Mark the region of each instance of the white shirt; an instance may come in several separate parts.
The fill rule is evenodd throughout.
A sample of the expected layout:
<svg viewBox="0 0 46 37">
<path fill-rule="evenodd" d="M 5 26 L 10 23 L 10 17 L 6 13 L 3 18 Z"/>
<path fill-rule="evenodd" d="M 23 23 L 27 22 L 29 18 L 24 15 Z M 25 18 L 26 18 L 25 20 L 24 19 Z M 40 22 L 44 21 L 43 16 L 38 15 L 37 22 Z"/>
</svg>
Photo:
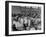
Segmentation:
<svg viewBox="0 0 46 37">
<path fill-rule="evenodd" d="M 26 25 L 27 21 L 27 18 L 24 18 L 24 22 Z"/>
<path fill-rule="evenodd" d="M 20 21 L 21 23 L 22 25 L 24 21 L 22 17 Z"/>
<path fill-rule="evenodd" d="M 15 27 L 23 27 L 23 24 L 19 23 L 20 22 L 13 21 L 13 24 L 15 24 Z"/>
</svg>

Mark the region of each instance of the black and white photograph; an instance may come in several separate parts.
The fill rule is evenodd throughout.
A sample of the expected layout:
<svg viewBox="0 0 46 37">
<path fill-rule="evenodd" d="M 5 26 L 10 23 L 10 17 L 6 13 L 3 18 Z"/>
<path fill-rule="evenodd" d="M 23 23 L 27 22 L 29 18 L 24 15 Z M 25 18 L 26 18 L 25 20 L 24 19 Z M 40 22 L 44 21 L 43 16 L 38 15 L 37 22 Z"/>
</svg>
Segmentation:
<svg viewBox="0 0 46 37">
<path fill-rule="evenodd" d="M 41 3 L 30 3 L 32 2 L 28 3 L 30 2 L 27 3 L 23 2 L 25 3 L 20 2 L 22 3 L 18 2 L 20 3 L 16 2 L 9 2 L 11 3 L 7 2 L 10 3 L 8 5 L 6 4 L 8 9 L 7 9 L 6 13 L 8 10 L 9 15 L 8 13 L 8 21 L 9 19 L 7 27 L 8 26 L 8 28 L 7 28 L 9 33 L 8 34 L 8 35 L 12 35 L 13 33 L 13 35 L 18 34 L 34 34 L 37 33 L 35 34 L 39 33 L 37 34 L 44 33 L 44 25 L 45 27 L 44 22 L 44 3 L 39 4 Z M 6 32 L 7 32 L 7 31 L 6 30 Z"/>
<path fill-rule="evenodd" d="M 23 6 L 12 6 L 12 18 L 11 16 L 12 22 L 12 31 L 20 31 L 27 30 L 25 31 L 30 30 L 41 30 L 41 7 L 34 7 L 34 9 L 31 5 L 31 7 L 25 6 L 21 7 Z"/>
</svg>

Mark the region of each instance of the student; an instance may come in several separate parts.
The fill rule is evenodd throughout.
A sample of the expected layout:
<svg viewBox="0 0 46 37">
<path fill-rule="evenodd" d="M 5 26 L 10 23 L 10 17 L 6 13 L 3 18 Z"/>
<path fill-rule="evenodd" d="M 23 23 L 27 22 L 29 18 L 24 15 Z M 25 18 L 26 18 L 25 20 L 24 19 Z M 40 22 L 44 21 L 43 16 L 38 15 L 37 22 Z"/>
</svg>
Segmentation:
<svg viewBox="0 0 46 37">
<path fill-rule="evenodd" d="M 31 17 L 30 22 L 30 30 L 34 30 L 33 29 L 35 30 L 34 21 Z"/>
<path fill-rule="evenodd" d="M 27 17 L 24 17 L 24 21 L 23 26 L 24 24 L 24 29 L 27 30 L 28 23 L 27 22 Z"/>
<path fill-rule="evenodd" d="M 27 30 L 30 30 L 31 20 L 29 18 L 27 22 L 28 22 L 28 25 Z"/>
</svg>

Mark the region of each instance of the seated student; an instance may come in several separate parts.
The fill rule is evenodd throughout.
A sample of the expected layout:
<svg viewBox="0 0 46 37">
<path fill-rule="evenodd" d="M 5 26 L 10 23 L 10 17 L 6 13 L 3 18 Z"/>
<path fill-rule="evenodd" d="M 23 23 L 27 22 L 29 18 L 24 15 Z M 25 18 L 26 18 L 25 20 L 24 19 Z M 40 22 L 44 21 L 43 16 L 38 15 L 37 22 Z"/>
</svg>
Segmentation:
<svg viewBox="0 0 46 37">
<path fill-rule="evenodd" d="M 17 21 L 13 21 L 13 25 L 14 23 L 16 28 L 18 30 L 23 30 L 23 24 L 22 24 Z"/>
<path fill-rule="evenodd" d="M 40 19 L 35 19 L 33 23 L 35 30 L 39 30 L 38 29 L 40 26 L 39 21 L 40 23 Z"/>
<path fill-rule="evenodd" d="M 23 24 L 26 31 L 27 29 L 28 24 L 27 21 L 27 17 L 24 17 L 24 23 Z"/>
<path fill-rule="evenodd" d="M 34 29 L 35 30 L 34 22 L 33 18 L 30 18 L 30 26 L 29 26 L 31 31 L 32 30 Z"/>
<path fill-rule="evenodd" d="M 37 27 L 36 25 L 37 30 L 41 30 L 41 21 L 42 20 L 38 19 L 36 21 Z"/>
<path fill-rule="evenodd" d="M 28 22 L 28 25 L 27 30 L 30 30 L 31 22 L 31 20 L 29 18 L 27 22 Z"/>
<path fill-rule="evenodd" d="M 16 26 L 17 19 L 13 19 L 12 24 L 12 29 L 13 31 L 17 31 Z M 15 23 L 15 21 L 16 21 L 16 22 Z"/>
</svg>

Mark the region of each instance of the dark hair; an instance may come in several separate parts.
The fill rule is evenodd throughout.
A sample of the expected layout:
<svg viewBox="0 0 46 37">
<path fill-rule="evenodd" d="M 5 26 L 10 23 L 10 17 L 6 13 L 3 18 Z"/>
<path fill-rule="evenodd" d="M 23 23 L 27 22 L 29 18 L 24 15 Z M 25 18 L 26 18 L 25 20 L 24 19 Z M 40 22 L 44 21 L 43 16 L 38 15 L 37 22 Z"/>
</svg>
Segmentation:
<svg viewBox="0 0 46 37">
<path fill-rule="evenodd" d="M 17 15 L 16 14 L 12 14 L 12 17 L 16 17 Z"/>
</svg>

